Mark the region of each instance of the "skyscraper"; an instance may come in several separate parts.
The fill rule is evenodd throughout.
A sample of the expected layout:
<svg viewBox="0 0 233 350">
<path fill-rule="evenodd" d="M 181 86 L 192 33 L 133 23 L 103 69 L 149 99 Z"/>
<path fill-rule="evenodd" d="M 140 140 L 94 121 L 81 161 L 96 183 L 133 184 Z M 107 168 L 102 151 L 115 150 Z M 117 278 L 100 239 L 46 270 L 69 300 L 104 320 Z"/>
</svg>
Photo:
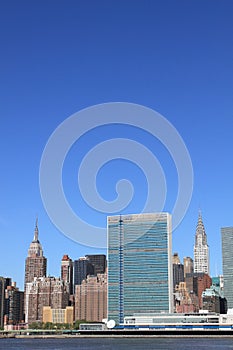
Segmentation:
<svg viewBox="0 0 233 350">
<path fill-rule="evenodd" d="M 233 227 L 223 227 L 225 228 L 221 228 L 222 248 L 222 264 L 223 268 L 224 290 L 224 295 L 227 300 L 227 307 L 229 308 L 233 308 L 233 292 L 232 294 L 233 286 L 233 253 L 232 255 L 233 249 Z"/>
<path fill-rule="evenodd" d="M 204 273 L 209 275 L 209 248 L 207 242 L 207 237 L 204 226 L 202 218 L 201 213 L 199 213 L 198 221 L 196 229 L 195 237 L 194 254 L 194 273 Z"/>
<path fill-rule="evenodd" d="M 94 275 L 97 276 L 97 274 L 101 274 L 105 273 L 106 268 L 107 264 L 106 259 L 106 255 L 102 254 L 91 254 L 87 255 L 86 254 L 86 258 L 88 258 L 90 262 L 94 267 Z"/>
<path fill-rule="evenodd" d="M 12 282 L 12 285 L 7 287 L 5 291 L 6 308 L 5 321 L 4 323 L 8 325 L 15 325 L 21 322 L 23 322 L 24 316 L 24 292 L 18 290 L 20 289 L 16 288 L 16 284 Z"/>
<path fill-rule="evenodd" d="M 167 213 L 152 213 L 150 214 L 139 214 L 108 217 L 108 319 L 113 319 L 118 323 L 122 323 L 125 316 L 132 316 L 134 313 L 172 312 L 173 308 L 173 297 L 172 266 L 171 227 L 171 216 Z"/>
<path fill-rule="evenodd" d="M 36 219 L 36 222 L 33 241 L 31 243 L 28 251 L 28 255 L 26 259 L 25 268 L 25 284 L 34 280 L 34 277 L 41 277 L 46 276 L 47 263 L 47 259 L 43 256 L 43 250 L 38 238 L 39 231 L 38 230 L 38 223 Z"/>
<path fill-rule="evenodd" d="M 72 259 L 70 259 L 68 255 L 64 255 L 61 262 L 61 279 L 65 281 L 69 286 L 69 291 L 70 295 L 73 294 L 73 263 Z"/>
<path fill-rule="evenodd" d="M 193 273 L 193 259 L 190 257 L 185 257 L 183 258 L 184 272 L 184 278 L 185 278 L 187 273 Z"/>
<path fill-rule="evenodd" d="M 94 273 L 94 267 L 91 263 L 89 259 L 86 257 L 80 257 L 79 259 L 74 261 L 74 285 L 80 285 L 85 278 L 89 275 L 93 275 Z"/>
<path fill-rule="evenodd" d="M 75 320 L 85 320 L 91 322 L 102 322 L 103 319 L 107 317 L 107 278 L 106 274 L 97 274 L 97 276 L 87 276 L 87 278 L 82 281 L 81 285 L 76 285 L 75 298 Z"/>
<path fill-rule="evenodd" d="M 29 290 L 26 284 L 33 282 L 35 278 L 41 277 L 45 277 L 46 275 L 47 264 L 47 260 L 43 255 L 43 250 L 38 238 L 39 233 L 38 228 L 38 223 L 36 219 L 36 222 L 33 241 L 31 243 L 28 251 L 28 255 L 26 259 L 25 266 L 25 274 L 24 297 L 25 320 L 28 320 L 28 310 L 29 312 L 28 299 L 27 293 Z"/>
<path fill-rule="evenodd" d="M 178 253 L 174 253 L 172 258 L 173 274 L 173 288 L 175 291 L 175 287 L 178 286 L 180 282 L 184 282 L 184 265 L 180 263 L 180 259 L 179 258 Z"/>
<path fill-rule="evenodd" d="M 4 317 L 6 313 L 6 306 L 5 291 L 8 286 L 11 286 L 11 278 L 7 278 L 3 277 L 0 276 L 0 328 L 2 328 L 4 324 Z"/>
</svg>

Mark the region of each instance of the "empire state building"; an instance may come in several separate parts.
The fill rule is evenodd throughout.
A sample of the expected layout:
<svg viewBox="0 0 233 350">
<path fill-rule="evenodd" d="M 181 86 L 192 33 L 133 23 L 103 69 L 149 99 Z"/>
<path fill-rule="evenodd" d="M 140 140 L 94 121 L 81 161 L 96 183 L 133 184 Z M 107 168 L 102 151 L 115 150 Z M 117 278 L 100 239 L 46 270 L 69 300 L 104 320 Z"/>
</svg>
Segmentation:
<svg viewBox="0 0 233 350">
<path fill-rule="evenodd" d="M 194 254 L 194 273 L 204 273 L 209 275 L 209 247 L 207 243 L 207 237 L 204 226 L 202 218 L 201 213 L 199 213 L 198 221 L 196 229 L 195 237 Z"/>
<path fill-rule="evenodd" d="M 46 276 L 47 264 L 47 259 L 43 256 L 43 252 L 42 247 L 38 238 L 39 231 L 38 230 L 38 223 L 36 219 L 36 223 L 34 233 L 34 237 L 31 243 L 28 251 L 28 255 L 26 259 L 25 266 L 25 286 L 26 288 L 26 283 L 31 282 L 33 281 L 35 277 L 42 277 Z"/>
</svg>

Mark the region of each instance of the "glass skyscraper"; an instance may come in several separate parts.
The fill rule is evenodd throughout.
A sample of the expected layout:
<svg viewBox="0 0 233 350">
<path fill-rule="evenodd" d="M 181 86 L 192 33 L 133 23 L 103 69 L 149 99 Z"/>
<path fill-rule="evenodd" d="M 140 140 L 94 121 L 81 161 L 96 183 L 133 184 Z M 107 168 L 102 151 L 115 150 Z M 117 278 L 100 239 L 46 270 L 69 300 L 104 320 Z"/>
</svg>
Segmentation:
<svg viewBox="0 0 233 350">
<path fill-rule="evenodd" d="M 108 320 L 112 319 L 119 323 L 124 323 L 124 316 L 131 316 L 135 313 L 173 312 L 172 279 L 172 252 L 171 215 L 167 213 L 152 213 L 150 214 L 140 214 L 116 216 L 112 216 L 108 217 Z"/>
<path fill-rule="evenodd" d="M 225 228 L 221 228 L 222 244 L 222 264 L 223 268 L 224 288 L 224 296 L 227 300 L 227 305 L 228 309 L 233 307 L 233 292 L 232 294 L 233 286 L 233 233 L 233 227 L 223 227 Z"/>
</svg>

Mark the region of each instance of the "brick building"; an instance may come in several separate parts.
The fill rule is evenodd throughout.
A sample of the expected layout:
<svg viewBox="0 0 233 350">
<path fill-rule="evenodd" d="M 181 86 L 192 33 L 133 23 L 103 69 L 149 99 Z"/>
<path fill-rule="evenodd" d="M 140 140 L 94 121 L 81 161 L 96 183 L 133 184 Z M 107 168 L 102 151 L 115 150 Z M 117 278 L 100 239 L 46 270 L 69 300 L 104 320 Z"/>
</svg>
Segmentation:
<svg viewBox="0 0 233 350">
<path fill-rule="evenodd" d="M 75 320 L 84 320 L 92 322 L 100 322 L 107 317 L 107 278 L 106 274 L 97 274 L 97 276 L 89 276 L 84 280 L 82 281 L 81 285 L 76 285 L 75 298 Z"/>
</svg>

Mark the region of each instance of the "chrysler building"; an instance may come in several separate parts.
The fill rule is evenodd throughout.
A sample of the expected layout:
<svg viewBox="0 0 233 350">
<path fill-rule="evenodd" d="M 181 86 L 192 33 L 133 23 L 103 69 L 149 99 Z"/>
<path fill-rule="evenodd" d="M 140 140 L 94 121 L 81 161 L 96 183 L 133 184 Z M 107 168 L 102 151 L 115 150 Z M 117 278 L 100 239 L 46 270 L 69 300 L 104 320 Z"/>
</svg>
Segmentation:
<svg viewBox="0 0 233 350">
<path fill-rule="evenodd" d="M 205 273 L 209 275 L 209 247 L 207 243 L 207 237 L 202 219 L 201 213 L 199 212 L 198 222 L 197 224 L 195 237 L 194 254 L 194 273 Z"/>
</svg>

